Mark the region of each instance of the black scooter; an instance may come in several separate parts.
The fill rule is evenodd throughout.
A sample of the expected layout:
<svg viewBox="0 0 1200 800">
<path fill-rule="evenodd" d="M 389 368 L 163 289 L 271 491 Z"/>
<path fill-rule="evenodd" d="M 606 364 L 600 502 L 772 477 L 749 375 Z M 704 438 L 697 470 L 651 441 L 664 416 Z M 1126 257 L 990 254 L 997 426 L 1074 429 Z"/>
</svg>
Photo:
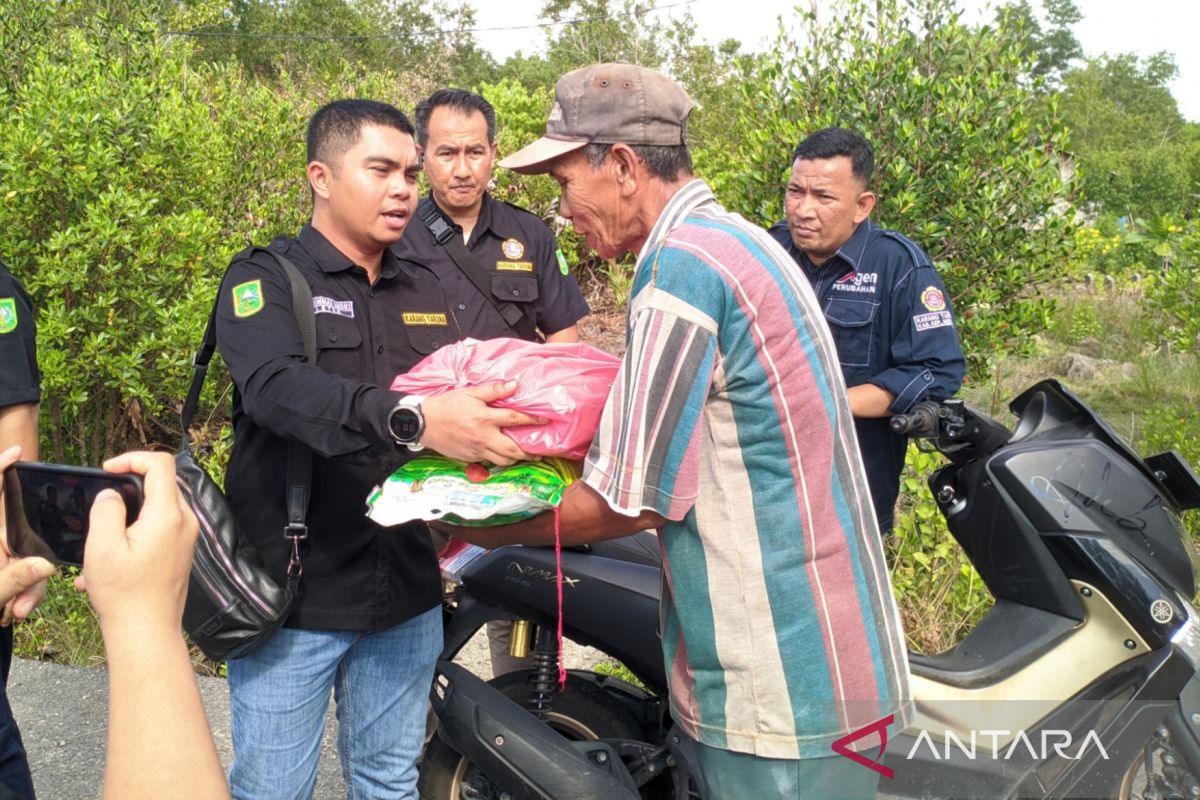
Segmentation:
<svg viewBox="0 0 1200 800">
<path fill-rule="evenodd" d="M 884 720 L 859 733 L 870 747 L 849 757 L 880 773 L 880 798 L 1200 798 L 1200 618 L 1191 603 L 1196 589 L 1192 555 L 1178 515 L 1200 505 L 1200 480 L 1177 452 L 1142 459 L 1093 412 L 1056 381 L 1043 381 L 1024 392 L 1009 406 L 1019 419 L 1013 431 L 956 401 L 923 404 L 892 422 L 898 432 L 926 439 L 950 461 L 928 480 L 947 523 L 996 601 L 967 639 L 938 656 L 909 655 L 917 716 L 903 732 Z M 657 552 L 633 543 L 646 562 L 628 561 L 629 545 L 624 541 L 564 554 L 567 635 L 626 662 L 647 688 L 642 691 L 608 678 L 573 672 L 567 687 L 629 713 L 613 730 L 562 725 L 553 678 L 554 552 L 533 548 L 501 548 L 462 569 L 445 655 L 450 657 L 488 617 L 532 620 L 537 624 L 536 669 L 489 685 L 447 660 L 440 665 L 432 696 L 441 721 L 436 748 L 455 753 L 455 780 L 434 784 L 422 775 L 423 798 L 703 798 L 670 717 L 656 633 L 658 588 Z"/>
<path fill-rule="evenodd" d="M 563 691 L 558 685 L 556 564 L 553 548 L 509 546 L 490 551 L 455 541 L 439 555 L 446 591 L 445 644 L 433 691 L 433 703 L 439 717 L 438 733 L 428 745 L 422 762 L 420 792 L 428 800 L 518 797 L 637 799 L 639 784 L 645 797 L 671 797 L 676 776 L 687 776 L 685 739 L 672 730 L 667 701 L 668 693 L 658 629 L 661 559 L 657 535 L 645 531 L 622 539 L 563 549 L 564 634 L 573 641 L 600 649 L 629 668 L 641 686 L 591 671 L 570 670 Z M 513 620 L 513 656 L 531 656 L 531 670 L 501 675 L 488 684 L 451 660 L 488 621 Z"/>
</svg>

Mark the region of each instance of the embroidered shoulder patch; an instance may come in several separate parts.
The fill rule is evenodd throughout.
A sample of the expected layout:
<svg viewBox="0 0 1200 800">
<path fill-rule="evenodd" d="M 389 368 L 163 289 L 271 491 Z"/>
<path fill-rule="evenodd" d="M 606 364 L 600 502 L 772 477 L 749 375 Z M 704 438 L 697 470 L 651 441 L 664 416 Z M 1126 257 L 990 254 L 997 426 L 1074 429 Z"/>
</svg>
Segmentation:
<svg viewBox="0 0 1200 800">
<path fill-rule="evenodd" d="M 934 312 L 945 310 L 946 306 L 944 296 L 940 290 L 933 286 L 929 286 L 922 292 L 921 301 L 927 310 Z"/>
<path fill-rule="evenodd" d="M 235 316 L 239 318 L 245 318 L 260 312 L 264 306 L 264 300 L 260 279 L 236 285 L 232 290 Z"/>
<path fill-rule="evenodd" d="M 561 248 L 556 249 L 556 257 L 560 272 L 564 276 L 569 275 L 569 267 L 565 256 Z"/>
<path fill-rule="evenodd" d="M 16 329 L 18 321 L 17 316 L 17 310 L 15 298 L 0 298 L 0 334 L 6 334 L 11 332 Z"/>
</svg>

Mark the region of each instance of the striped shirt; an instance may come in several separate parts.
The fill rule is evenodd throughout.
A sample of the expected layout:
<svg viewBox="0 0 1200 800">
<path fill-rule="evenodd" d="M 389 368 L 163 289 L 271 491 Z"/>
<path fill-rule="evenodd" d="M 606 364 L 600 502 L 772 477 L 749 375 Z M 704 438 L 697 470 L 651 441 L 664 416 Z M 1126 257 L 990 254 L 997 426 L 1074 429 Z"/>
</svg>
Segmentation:
<svg viewBox="0 0 1200 800">
<path fill-rule="evenodd" d="M 830 757 L 832 741 L 894 712 L 902 730 L 912 706 L 905 648 L 835 348 L 810 286 L 792 259 L 762 230 L 721 208 L 704 182 L 695 179 L 670 200 L 638 257 L 628 312 L 628 347 L 585 466 L 584 479 L 622 514 L 655 511 L 670 520 L 660 532 L 664 555 L 663 640 L 674 718 L 692 738 L 713 747 L 776 758 Z"/>
</svg>

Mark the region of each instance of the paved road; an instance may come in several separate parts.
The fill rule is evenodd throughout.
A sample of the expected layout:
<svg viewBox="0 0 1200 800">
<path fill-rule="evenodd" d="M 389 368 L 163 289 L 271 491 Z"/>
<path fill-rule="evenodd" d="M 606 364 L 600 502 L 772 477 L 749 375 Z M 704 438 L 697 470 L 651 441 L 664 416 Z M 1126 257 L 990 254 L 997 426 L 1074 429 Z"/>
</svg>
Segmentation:
<svg viewBox="0 0 1200 800">
<path fill-rule="evenodd" d="M 15 658 L 7 691 L 29 755 L 36 790 L 42 800 L 99 798 L 107 724 L 107 672 L 100 668 L 70 667 Z M 222 762 L 227 768 L 232 758 L 228 695 L 224 679 L 199 678 L 200 690 Z M 332 800 L 345 797 L 344 783 L 337 763 L 335 727 L 330 704 L 314 800 Z M 481 632 L 462 650 L 457 661 L 487 679 L 491 674 L 486 638 Z M 601 653 L 566 642 L 565 651 L 569 667 L 590 666 L 603 658 Z"/>
</svg>

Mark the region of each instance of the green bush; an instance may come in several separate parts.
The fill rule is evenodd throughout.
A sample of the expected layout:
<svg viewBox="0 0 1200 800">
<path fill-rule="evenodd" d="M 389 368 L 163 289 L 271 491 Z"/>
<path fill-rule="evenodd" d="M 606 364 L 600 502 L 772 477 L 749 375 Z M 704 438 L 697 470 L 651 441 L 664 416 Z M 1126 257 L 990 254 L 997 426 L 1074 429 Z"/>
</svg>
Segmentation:
<svg viewBox="0 0 1200 800">
<path fill-rule="evenodd" d="M 1109 215 L 1104 215 L 1094 225 L 1080 229 L 1076 236 L 1076 265 L 1072 271 L 1072 279 L 1079 279 L 1082 273 L 1103 274 L 1111 278 L 1122 289 L 1140 288 L 1143 293 L 1140 319 L 1145 340 L 1155 346 L 1164 347 L 1175 353 L 1200 352 L 1200 228 L 1195 221 L 1166 216 L 1154 218 L 1146 222 L 1126 219 L 1121 226 Z M 1070 326 L 1066 322 L 1058 320 L 1057 327 Z"/>
<path fill-rule="evenodd" d="M 1154 255 L 1160 259 L 1161 267 L 1150 274 L 1145 293 L 1145 302 L 1148 341 L 1165 343 L 1175 353 L 1200 353 L 1200 227 L 1193 221 L 1186 224 L 1160 219 L 1150 227 L 1149 233 Z"/>
<path fill-rule="evenodd" d="M 1178 450 L 1193 468 L 1200 469 L 1200 427 L 1196 420 L 1196 409 L 1200 399 L 1200 381 L 1194 384 L 1195 394 L 1187 400 L 1177 400 L 1156 408 L 1155 413 L 1143 415 L 1138 450 L 1144 457 L 1170 450 Z M 1200 510 L 1192 510 L 1184 514 L 1185 526 L 1194 542 L 1200 541 Z M 1193 377 L 1200 377 L 1200 373 L 1193 364 Z"/>
<path fill-rule="evenodd" d="M 901 485 L 902 499 L 895 518 L 893 535 L 888 542 L 888 560 L 909 646 L 914 651 L 929 654 L 941 652 L 953 646 L 975 626 L 993 602 L 985 585 L 948 529 L 927 484 L 929 476 L 945 462 L 939 453 L 920 450 L 914 443 L 909 449 Z"/>
<path fill-rule="evenodd" d="M 0 131 L 0 253 L 33 295 L 39 318 L 39 356 L 43 373 L 43 431 L 48 459 L 94 464 L 111 454 L 135 447 L 172 446 L 179 436 L 177 415 L 190 375 L 190 364 L 218 283 L 231 257 L 250 243 L 265 244 L 275 235 L 294 233 L 308 217 L 310 205 L 304 171 L 304 130 L 309 115 L 328 98 L 365 94 L 409 106 L 400 94 L 412 86 L 385 73 L 367 75 L 347 70 L 338 81 L 319 86 L 287 79 L 273 85 L 248 79 L 236 64 L 191 66 L 191 43 L 161 35 L 158 1 L 134 0 L 118 18 L 99 15 L 77 24 L 65 7 L 54 17 L 33 13 L 42 3 L 33 2 L 19 70 L 0 73 L 5 124 Z M 227 379 L 217 369 L 204 408 L 228 391 Z M 21 16 L 5 21 L 4 39 L 21 40 Z M 215 440 L 225 420 L 222 408 L 200 439 Z"/>
<path fill-rule="evenodd" d="M 185 45 L 161 41 L 151 18 L 118 22 L 101 17 L 86 27 L 62 26 L 25 54 L 21 75 L 5 96 L 5 124 L 0 131 L 0 250 L 34 296 L 39 318 L 39 354 L 43 375 L 43 432 L 48 440 L 47 458 L 93 464 L 120 450 L 172 441 L 177 435 L 175 416 L 215 284 L 230 256 L 260 227 L 261 213 L 276 213 L 287 194 L 277 191 L 279 167 L 270 160 L 289 139 L 280 136 L 277 121 L 292 116 L 286 96 L 245 90 L 235 70 L 198 74 L 188 69 Z M 261 113 L 270 123 L 263 128 L 235 123 Z"/>
</svg>

